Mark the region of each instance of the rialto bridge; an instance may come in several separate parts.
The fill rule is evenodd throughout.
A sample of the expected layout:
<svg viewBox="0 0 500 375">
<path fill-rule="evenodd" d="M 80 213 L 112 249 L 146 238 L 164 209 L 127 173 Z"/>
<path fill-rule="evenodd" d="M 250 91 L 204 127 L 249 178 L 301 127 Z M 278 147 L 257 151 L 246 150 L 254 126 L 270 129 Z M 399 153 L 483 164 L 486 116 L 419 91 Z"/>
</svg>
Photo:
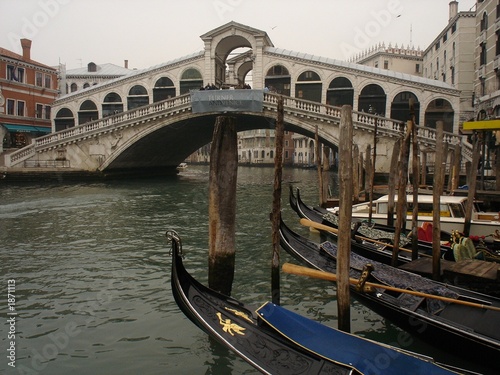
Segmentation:
<svg viewBox="0 0 500 375">
<path fill-rule="evenodd" d="M 229 113 L 237 119 L 237 130 L 274 129 L 277 110 L 277 100 L 280 95 L 284 97 L 285 129 L 294 132 L 313 137 L 317 128 L 320 141 L 334 149 L 339 143 L 340 107 L 345 104 L 353 106 L 354 141 L 362 151 L 373 142 L 375 125 L 377 123 L 377 172 L 389 172 L 392 145 L 402 135 L 410 114 L 408 102 L 413 101 L 420 148 L 427 151 L 435 148 L 435 125 L 437 121 L 444 121 L 445 141 L 453 145 L 461 143 L 463 158 L 471 161 L 471 145 L 458 134 L 460 114 L 460 91 L 442 82 L 371 67 L 276 48 L 265 32 L 235 22 L 231 22 L 201 36 L 205 46 L 203 51 L 143 70 L 137 70 L 124 77 L 89 87 L 62 97 L 52 105 L 53 133 L 34 140 L 32 144 L 6 156 L 6 167 L 21 167 L 27 165 L 41 165 L 101 172 L 174 168 L 190 154 L 211 141 L 216 116 L 221 115 L 220 111 L 195 112 L 191 100 L 193 91 L 209 85 L 228 90 L 217 90 L 218 96 L 224 91 L 228 93 L 243 92 L 261 97 L 262 107 L 260 113 L 243 109 Z M 252 76 L 252 90 L 231 90 L 242 88 L 250 72 Z"/>
</svg>

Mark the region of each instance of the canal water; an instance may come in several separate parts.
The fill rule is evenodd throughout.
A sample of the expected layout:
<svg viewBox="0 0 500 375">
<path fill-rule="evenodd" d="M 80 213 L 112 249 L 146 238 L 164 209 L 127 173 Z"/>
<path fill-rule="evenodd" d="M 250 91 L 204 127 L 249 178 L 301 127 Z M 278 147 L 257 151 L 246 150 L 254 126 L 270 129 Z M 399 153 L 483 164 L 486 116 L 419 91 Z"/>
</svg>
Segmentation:
<svg viewBox="0 0 500 375">
<path fill-rule="evenodd" d="M 165 237 L 166 230 L 176 230 L 183 239 L 186 267 L 197 279 L 206 284 L 208 244 L 208 166 L 190 166 L 178 176 L 171 178 L 94 183 L 10 185 L 0 185 L 0 264 L 3 295 L 2 307 L 0 374 L 48 374 L 53 375 L 106 374 L 254 374 L 259 373 L 232 353 L 212 341 L 180 312 L 171 294 L 169 246 Z M 258 305 L 270 299 L 271 231 L 269 216 L 272 204 L 273 168 L 240 167 L 238 171 L 237 204 L 237 248 L 235 277 L 232 296 L 245 302 Z M 281 301 L 284 306 L 327 325 L 336 326 L 336 293 L 332 283 L 289 275 L 282 275 Z M 351 309 L 352 331 L 362 336 L 424 353 L 459 366 L 475 367 L 414 338 L 354 300 Z M 313 205 L 318 202 L 317 171 L 286 168 L 283 172 L 283 217 L 292 228 L 315 239 L 315 235 L 299 225 L 297 216 L 288 206 L 288 186 L 299 187 L 305 201 Z M 295 262 L 282 251 L 280 260 Z"/>
</svg>

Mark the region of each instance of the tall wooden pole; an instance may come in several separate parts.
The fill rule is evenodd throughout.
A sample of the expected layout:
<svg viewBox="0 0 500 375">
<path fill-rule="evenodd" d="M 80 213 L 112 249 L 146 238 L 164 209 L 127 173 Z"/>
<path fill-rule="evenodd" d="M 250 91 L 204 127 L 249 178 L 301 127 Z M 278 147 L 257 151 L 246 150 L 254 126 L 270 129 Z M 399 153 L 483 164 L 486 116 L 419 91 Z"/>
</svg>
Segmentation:
<svg viewBox="0 0 500 375">
<path fill-rule="evenodd" d="M 394 239 L 394 243 L 391 262 L 392 266 L 397 266 L 398 261 L 399 245 L 400 237 L 402 229 L 406 226 L 407 207 L 406 190 L 407 181 L 406 180 L 408 171 L 409 155 L 410 141 L 412 130 L 412 121 L 407 121 L 406 131 L 400 154 L 400 168 L 398 178 L 398 198 L 396 214 L 396 219 Z"/>
<path fill-rule="evenodd" d="M 373 196 L 375 180 L 376 168 L 377 145 L 377 131 L 378 123 L 377 118 L 375 118 L 374 127 L 373 150 L 373 155 L 371 171 L 371 180 L 370 184 L 369 201 L 370 199 L 369 206 L 369 221 L 371 224 L 372 218 L 372 210 L 374 197 Z"/>
<path fill-rule="evenodd" d="M 344 140 L 340 142 L 339 151 L 339 157 L 340 161 L 339 166 L 340 193 L 339 200 L 339 233 L 350 233 L 351 229 L 352 209 L 352 179 L 351 175 L 352 167 L 352 149 L 353 137 L 352 106 L 344 105 L 341 110 L 340 129 L 340 139 Z M 350 299 L 349 282 L 351 235 L 338 236 L 338 251 L 337 272 L 338 276 L 337 285 L 337 295 L 338 313 L 339 319 L 338 324 L 338 328 L 343 331 L 350 332 Z"/>
<path fill-rule="evenodd" d="M 464 229 L 463 229 L 465 236 L 469 236 L 472 216 L 473 203 L 475 197 L 477 181 L 477 173 L 478 165 L 480 158 L 480 141 L 478 133 L 474 133 L 473 146 L 473 154 L 472 161 L 469 173 L 468 197 L 467 199 L 465 217 Z"/>
<path fill-rule="evenodd" d="M 280 239 L 279 232 L 281 209 L 282 176 L 283 156 L 284 132 L 283 109 L 283 98 L 281 95 L 278 100 L 278 112 L 275 133 L 275 157 L 274 161 L 275 165 L 273 198 L 273 205 L 271 214 L 272 228 L 272 241 L 273 245 L 272 264 L 271 278 L 272 298 L 272 302 L 278 305 L 280 304 L 280 276 L 279 272 L 280 264 Z"/>
<path fill-rule="evenodd" d="M 412 223 L 412 260 L 416 260 L 419 256 L 418 251 L 418 201 L 419 179 L 418 151 L 417 129 L 415 122 L 414 102 L 411 99 L 410 104 L 410 114 L 412 125 L 412 172 L 413 200 Z"/>
<path fill-rule="evenodd" d="M 211 148 L 209 179 L 209 264 L 208 281 L 211 288 L 225 295 L 230 295 L 234 276 L 235 254 L 235 228 L 236 206 L 236 190 L 238 159 L 237 136 L 235 118 L 226 116 L 220 116 L 216 118 Z"/>
<path fill-rule="evenodd" d="M 359 203 L 359 197 L 360 193 L 359 182 L 360 177 L 359 176 L 359 149 L 357 145 L 353 145 L 353 177 L 352 175 L 353 183 L 353 204 L 355 204 Z"/>
<path fill-rule="evenodd" d="M 323 191 L 322 189 L 323 199 L 323 203 L 322 205 L 325 209 L 328 200 L 329 192 L 328 194 L 329 182 L 330 159 L 330 148 L 324 145 L 323 148 L 323 160 L 322 177 Z"/>
<path fill-rule="evenodd" d="M 388 193 L 389 197 L 388 201 L 387 222 L 387 226 L 394 226 L 394 216 L 395 200 L 394 198 L 396 190 L 396 178 L 398 174 L 398 161 L 401 148 L 401 144 L 402 140 L 398 139 L 395 143 L 392 152 L 390 170 L 388 185 L 389 191 Z"/>
<path fill-rule="evenodd" d="M 454 147 L 453 169 L 452 178 L 451 191 L 452 195 L 454 191 L 458 189 L 460 176 L 461 156 L 461 148 L 459 144 L 456 144 Z"/>
<path fill-rule="evenodd" d="M 323 179 L 322 166 L 321 155 L 322 157 L 321 149 L 321 145 L 319 141 L 318 127 L 316 124 L 315 133 L 315 147 L 316 161 L 316 165 L 318 173 L 319 196 L 319 204 L 322 208 L 326 203 L 326 199 L 323 195 L 323 186 L 324 182 Z"/>
<path fill-rule="evenodd" d="M 433 206 L 433 235 L 432 239 L 433 259 L 432 276 L 434 280 L 439 280 L 441 277 L 441 270 L 440 263 L 441 251 L 440 240 L 441 235 L 440 212 L 440 200 L 444 185 L 445 165 L 445 156 L 443 155 L 444 149 L 440 147 L 436 147 L 436 152 L 434 173 Z M 437 121 L 436 126 L 436 145 L 443 145 L 443 121 Z"/>
</svg>

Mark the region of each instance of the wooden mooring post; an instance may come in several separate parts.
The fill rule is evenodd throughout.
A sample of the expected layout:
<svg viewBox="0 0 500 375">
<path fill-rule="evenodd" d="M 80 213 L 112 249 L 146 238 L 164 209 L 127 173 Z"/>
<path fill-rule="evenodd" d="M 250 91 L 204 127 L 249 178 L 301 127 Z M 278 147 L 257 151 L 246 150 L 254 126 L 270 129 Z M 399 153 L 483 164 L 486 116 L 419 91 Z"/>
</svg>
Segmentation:
<svg viewBox="0 0 500 375">
<path fill-rule="evenodd" d="M 339 233 L 350 234 L 351 230 L 352 208 L 352 185 L 353 183 L 351 174 L 352 168 L 353 127 L 352 116 L 352 107 L 348 105 L 344 105 L 341 110 L 340 129 L 340 137 L 343 141 L 339 144 L 339 172 L 338 172 L 340 184 L 339 188 L 340 192 L 339 201 Z M 350 259 L 351 235 L 338 236 L 337 283 L 338 327 L 342 331 L 350 332 L 350 300 L 349 281 Z"/>
<path fill-rule="evenodd" d="M 278 100 L 277 107 L 278 112 L 277 117 L 275 133 L 275 157 L 274 161 L 275 165 L 273 198 L 273 205 L 271 213 L 272 233 L 272 242 L 273 248 L 272 257 L 271 286 L 272 302 L 278 306 L 280 303 L 280 237 L 279 232 L 281 209 L 282 176 L 283 156 L 284 132 L 284 126 L 283 117 L 284 113 L 283 108 L 283 98 L 281 95 Z"/>
<path fill-rule="evenodd" d="M 433 230 L 432 245 L 433 257 L 432 278 L 435 280 L 440 280 L 441 276 L 441 242 L 440 244 L 441 236 L 440 211 L 440 199 L 443 191 L 445 170 L 446 156 L 444 155 L 445 149 L 440 147 L 436 147 L 436 152 L 434 173 L 433 196 Z M 440 145 L 443 144 L 444 137 L 443 130 L 443 121 L 437 121 L 436 126 L 436 145 Z"/>
<path fill-rule="evenodd" d="M 218 116 L 216 120 L 211 147 L 209 179 L 209 262 L 208 280 L 209 287 L 225 295 L 230 296 L 234 277 L 235 255 L 236 188 L 238 163 L 237 144 L 237 136 L 235 118 L 227 116 Z"/>
<path fill-rule="evenodd" d="M 473 152 L 471 166 L 470 166 L 468 182 L 469 183 L 468 190 L 467 202 L 465 211 L 465 221 L 463 231 L 465 236 L 469 236 L 472 216 L 473 207 L 473 203 L 476 191 L 477 179 L 477 171 L 480 158 L 480 138 L 477 132 L 474 133 L 473 146 Z"/>
</svg>

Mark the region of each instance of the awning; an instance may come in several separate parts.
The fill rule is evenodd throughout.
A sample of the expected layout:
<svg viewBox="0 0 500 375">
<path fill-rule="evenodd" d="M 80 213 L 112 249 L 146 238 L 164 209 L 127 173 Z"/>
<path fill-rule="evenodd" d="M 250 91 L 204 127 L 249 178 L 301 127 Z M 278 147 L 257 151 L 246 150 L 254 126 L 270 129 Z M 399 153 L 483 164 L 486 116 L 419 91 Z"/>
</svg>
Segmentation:
<svg viewBox="0 0 500 375">
<path fill-rule="evenodd" d="M 12 124 L 8 124 L 2 123 L 1 125 L 7 129 L 8 131 L 15 132 L 37 133 L 42 133 L 47 134 L 51 132 L 51 128 L 45 127 L 39 127 L 30 125 Z"/>
</svg>

